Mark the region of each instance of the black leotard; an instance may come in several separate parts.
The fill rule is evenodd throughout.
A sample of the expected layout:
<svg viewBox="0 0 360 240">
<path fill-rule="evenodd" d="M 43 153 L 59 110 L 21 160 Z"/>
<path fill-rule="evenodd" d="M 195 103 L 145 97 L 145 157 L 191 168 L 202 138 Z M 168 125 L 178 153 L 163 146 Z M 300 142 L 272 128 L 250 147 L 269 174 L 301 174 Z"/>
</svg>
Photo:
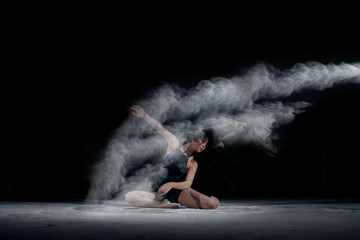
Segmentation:
<svg viewBox="0 0 360 240">
<path fill-rule="evenodd" d="M 166 178 L 165 176 L 160 182 L 160 186 L 166 183 L 171 182 L 180 182 L 185 181 L 186 176 L 187 172 L 187 164 L 189 156 L 184 155 L 181 151 L 179 147 L 164 157 L 163 162 L 163 166 L 168 170 Z M 163 196 L 171 202 L 178 202 L 178 198 L 182 190 L 180 190 L 172 188 L 168 193 Z"/>
</svg>

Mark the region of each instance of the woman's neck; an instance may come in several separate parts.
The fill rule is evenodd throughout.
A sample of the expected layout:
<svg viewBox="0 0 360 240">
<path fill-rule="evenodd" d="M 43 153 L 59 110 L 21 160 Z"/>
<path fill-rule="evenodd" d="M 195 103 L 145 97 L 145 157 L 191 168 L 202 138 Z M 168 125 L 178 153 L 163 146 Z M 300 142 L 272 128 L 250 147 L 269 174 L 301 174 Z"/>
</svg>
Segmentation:
<svg viewBox="0 0 360 240">
<path fill-rule="evenodd" d="M 191 156 L 194 151 L 191 146 L 191 142 L 190 142 L 188 143 L 187 143 L 183 145 L 182 145 L 181 149 L 182 153 L 188 156 Z"/>
</svg>

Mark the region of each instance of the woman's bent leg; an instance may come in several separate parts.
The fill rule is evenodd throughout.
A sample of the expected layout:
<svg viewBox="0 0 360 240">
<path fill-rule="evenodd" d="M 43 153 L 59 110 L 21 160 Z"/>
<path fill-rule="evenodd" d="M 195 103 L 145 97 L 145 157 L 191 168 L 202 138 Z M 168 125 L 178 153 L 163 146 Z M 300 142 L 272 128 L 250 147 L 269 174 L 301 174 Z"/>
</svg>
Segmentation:
<svg viewBox="0 0 360 240">
<path fill-rule="evenodd" d="M 216 209 L 219 205 L 219 201 L 216 197 L 212 197 L 214 196 L 209 197 L 205 195 L 190 188 L 189 189 L 183 190 L 180 194 L 178 200 L 180 204 L 187 207 L 205 209 Z"/>
<path fill-rule="evenodd" d="M 155 193 L 143 191 L 133 191 L 126 193 L 125 198 L 125 200 L 130 204 L 136 207 L 155 208 L 180 208 L 181 206 L 177 203 L 171 203 L 162 198 L 162 199 L 158 197 Z"/>
</svg>

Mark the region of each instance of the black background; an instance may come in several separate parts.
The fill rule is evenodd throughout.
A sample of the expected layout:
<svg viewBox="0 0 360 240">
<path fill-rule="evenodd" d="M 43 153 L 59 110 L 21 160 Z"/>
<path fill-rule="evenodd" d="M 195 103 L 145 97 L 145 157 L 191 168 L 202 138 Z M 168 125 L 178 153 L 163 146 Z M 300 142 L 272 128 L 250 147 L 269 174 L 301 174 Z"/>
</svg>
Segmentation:
<svg viewBox="0 0 360 240">
<path fill-rule="evenodd" d="M 359 39 L 356 35 L 355 12 L 356 7 L 347 2 L 329 3 L 300 1 L 221 1 L 136 1 L 49 1 L 40 30 L 27 32 L 28 50 L 33 53 L 25 59 L 25 67 L 21 68 L 27 79 L 15 83 L 16 101 L 8 105 L 15 119 L 7 130 L 11 132 L 1 173 L 1 191 L 0 200 L 13 201 L 51 201 L 83 199 L 86 195 L 89 185 L 89 172 L 92 165 L 99 160 L 108 140 L 129 114 L 129 106 L 165 81 L 189 88 L 196 85 L 199 81 L 217 76 L 232 76 L 259 62 L 269 63 L 280 69 L 288 69 L 298 62 L 317 61 L 325 64 L 360 61 Z M 274 197 L 310 197 L 314 196 L 339 197 L 359 197 L 358 138 L 360 133 L 358 108 L 360 101 L 358 84 L 348 84 L 321 91 L 305 91 L 282 100 L 304 100 L 314 104 L 292 122 L 277 129 L 279 138 L 275 143 L 278 148 L 278 155 L 268 156 L 263 150 L 253 146 L 241 146 L 216 149 L 197 157 L 200 166 L 192 187 L 202 192 L 220 197 L 247 197 L 251 196 Z"/>
</svg>

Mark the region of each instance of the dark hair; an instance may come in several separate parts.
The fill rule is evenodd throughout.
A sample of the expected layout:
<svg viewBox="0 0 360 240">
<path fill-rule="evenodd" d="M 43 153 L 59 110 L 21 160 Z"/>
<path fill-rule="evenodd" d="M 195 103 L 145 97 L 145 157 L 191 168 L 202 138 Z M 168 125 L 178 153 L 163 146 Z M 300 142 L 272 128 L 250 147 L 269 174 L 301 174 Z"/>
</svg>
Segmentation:
<svg viewBox="0 0 360 240">
<path fill-rule="evenodd" d="M 199 132 L 197 132 L 189 137 L 182 143 L 183 145 L 189 142 L 194 139 L 203 138 L 201 137 L 206 137 L 208 141 L 207 146 L 207 148 L 210 148 L 215 146 L 219 144 L 220 142 L 220 141 L 215 135 L 215 133 L 213 129 L 206 129 Z"/>
<path fill-rule="evenodd" d="M 215 133 L 213 129 L 207 129 L 205 130 L 204 131 L 204 136 L 207 137 L 208 141 L 207 146 L 207 148 L 210 148 L 217 145 L 217 143 L 218 145 L 220 141 L 215 135 Z"/>
</svg>

